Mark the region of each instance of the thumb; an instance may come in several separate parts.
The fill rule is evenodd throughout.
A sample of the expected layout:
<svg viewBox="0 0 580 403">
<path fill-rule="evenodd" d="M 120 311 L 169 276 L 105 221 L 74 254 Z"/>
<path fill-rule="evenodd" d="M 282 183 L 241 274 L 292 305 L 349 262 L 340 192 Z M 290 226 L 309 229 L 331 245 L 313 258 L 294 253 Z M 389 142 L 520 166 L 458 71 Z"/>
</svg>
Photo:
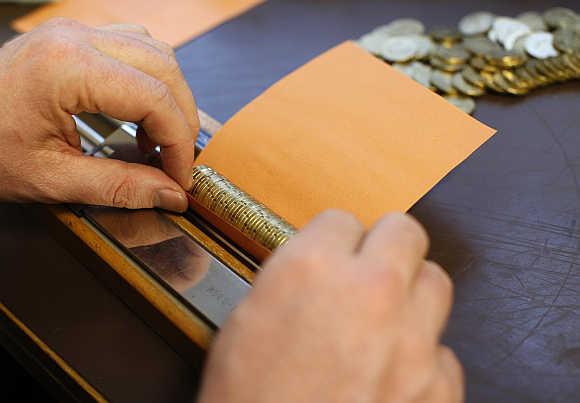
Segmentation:
<svg viewBox="0 0 580 403">
<path fill-rule="evenodd" d="M 59 166 L 60 175 L 55 178 L 58 187 L 55 191 L 59 192 L 56 198 L 61 201 L 75 203 L 101 205 L 132 209 L 157 207 L 173 211 L 182 212 L 186 210 L 188 205 L 187 199 L 184 191 L 180 185 L 160 170 L 149 166 L 108 159 L 76 155 L 65 155 Z"/>
</svg>

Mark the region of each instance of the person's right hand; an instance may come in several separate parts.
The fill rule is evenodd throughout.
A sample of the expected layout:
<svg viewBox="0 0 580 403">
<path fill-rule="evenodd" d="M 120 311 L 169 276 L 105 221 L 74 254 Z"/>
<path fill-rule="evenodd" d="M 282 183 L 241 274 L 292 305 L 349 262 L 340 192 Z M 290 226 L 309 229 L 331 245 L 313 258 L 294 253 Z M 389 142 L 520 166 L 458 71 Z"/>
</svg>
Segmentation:
<svg viewBox="0 0 580 403">
<path fill-rule="evenodd" d="M 463 378 L 461 366 L 451 350 L 440 343 L 440 336 L 447 320 L 452 298 L 452 287 L 449 277 L 437 264 L 425 260 L 428 243 L 426 233 L 415 220 L 401 214 L 388 215 L 366 234 L 360 224 L 350 214 L 329 212 L 318 217 L 267 262 L 249 295 L 233 313 L 218 336 L 209 359 L 199 401 L 203 403 L 408 403 L 412 402 L 453 403 L 463 401 Z"/>
</svg>

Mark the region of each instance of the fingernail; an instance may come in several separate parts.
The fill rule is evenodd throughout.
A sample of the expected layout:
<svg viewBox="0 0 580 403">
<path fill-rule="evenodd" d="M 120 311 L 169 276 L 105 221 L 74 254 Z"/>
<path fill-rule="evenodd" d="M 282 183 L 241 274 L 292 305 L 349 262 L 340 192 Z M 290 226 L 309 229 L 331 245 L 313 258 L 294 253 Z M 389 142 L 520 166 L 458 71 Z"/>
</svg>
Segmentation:
<svg viewBox="0 0 580 403">
<path fill-rule="evenodd" d="M 170 189 L 163 189 L 156 192 L 154 200 L 154 206 L 160 208 L 172 211 L 181 212 L 185 211 L 188 207 L 188 203 L 187 199 L 184 194 Z"/>
</svg>

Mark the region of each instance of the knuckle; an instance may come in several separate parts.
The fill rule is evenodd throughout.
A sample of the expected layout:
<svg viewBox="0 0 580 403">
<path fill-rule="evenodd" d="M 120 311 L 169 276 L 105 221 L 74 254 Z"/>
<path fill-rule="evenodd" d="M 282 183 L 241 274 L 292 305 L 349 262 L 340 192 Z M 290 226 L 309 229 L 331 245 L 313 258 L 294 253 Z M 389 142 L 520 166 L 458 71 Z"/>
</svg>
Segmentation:
<svg viewBox="0 0 580 403">
<path fill-rule="evenodd" d="M 317 221 L 328 223 L 345 224 L 343 225 L 348 226 L 355 227 L 362 230 L 363 226 L 353 214 L 346 211 L 341 210 L 337 209 L 328 209 L 319 214 L 317 218 Z"/>
<path fill-rule="evenodd" d="M 427 369 L 434 360 L 436 350 L 433 344 L 422 333 L 415 331 L 406 332 L 401 339 L 400 349 L 404 356 L 417 367 Z"/>
<path fill-rule="evenodd" d="M 407 290 L 407 286 L 405 277 L 401 271 L 399 270 L 387 268 L 388 269 L 378 269 L 373 276 L 372 280 L 379 291 L 382 291 L 383 299 L 387 295 L 390 301 L 398 301 L 403 300 Z"/>
<path fill-rule="evenodd" d="M 161 51 L 171 58 L 171 59 L 176 60 L 176 56 L 174 48 L 168 44 L 164 42 L 158 41 L 158 46 Z"/>
<path fill-rule="evenodd" d="M 176 60 L 176 56 L 174 48 L 170 45 L 165 42 L 156 39 L 152 39 L 152 44 L 162 53 L 168 57 L 172 59 Z"/>
<path fill-rule="evenodd" d="M 128 208 L 134 205 L 137 186 L 135 179 L 130 175 L 129 168 L 125 166 L 124 168 L 118 170 L 117 179 L 113 180 L 106 192 L 106 197 L 113 206 L 123 208 Z"/>
<path fill-rule="evenodd" d="M 134 23 L 132 24 L 127 24 L 134 30 L 142 34 L 149 36 L 150 34 L 148 30 L 145 26 L 141 24 Z"/>
<path fill-rule="evenodd" d="M 338 263 L 333 261 L 332 257 L 325 256 L 315 248 L 303 248 L 305 247 L 296 248 L 289 244 L 280 250 L 269 260 L 264 268 L 265 272 L 274 270 L 286 279 L 290 283 L 301 284 L 312 283 L 316 283 L 324 279 L 328 279 L 329 271 L 337 268 Z"/>
<path fill-rule="evenodd" d="M 434 293 L 442 300 L 447 301 L 451 299 L 453 291 L 453 285 L 451 279 L 442 267 L 437 264 L 433 262 L 426 262 L 426 266 L 425 270 L 427 271 L 428 275 L 426 279 L 429 283 L 429 289 Z"/>
<path fill-rule="evenodd" d="M 446 346 L 440 346 L 440 350 L 441 358 L 445 363 L 443 367 L 447 369 L 451 374 L 450 378 L 456 381 L 454 386 L 460 389 L 463 389 L 465 381 L 464 369 L 459 359 L 455 353 L 452 349 Z"/>
<path fill-rule="evenodd" d="M 318 269 L 325 267 L 329 265 L 328 260 L 315 248 L 310 248 L 303 250 L 299 251 L 295 251 L 289 254 L 285 257 L 286 264 L 298 273 L 303 271 L 310 272 L 313 270 Z"/>
<path fill-rule="evenodd" d="M 358 264 L 359 268 L 356 272 L 356 276 L 351 282 L 353 289 L 357 291 L 357 294 L 362 294 L 368 303 L 381 309 L 383 313 L 390 313 L 399 309 L 401 301 L 403 301 L 407 289 L 403 274 L 398 270 L 389 269 L 379 264 Z"/>
<path fill-rule="evenodd" d="M 52 63 L 56 59 L 67 58 L 71 55 L 76 53 L 78 45 L 73 36 L 64 28 L 60 26 L 55 26 L 44 30 L 37 35 L 33 36 L 29 44 L 34 55 L 40 56 L 44 59 Z"/>
<path fill-rule="evenodd" d="M 411 239 L 417 245 L 426 250 L 429 244 L 429 238 L 427 233 L 423 226 L 413 217 L 411 215 L 400 213 L 391 213 L 384 218 L 392 225 L 396 226 L 400 233 Z"/>
<path fill-rule="evenodd" d="M 169 107 L 174 110 L 176 107 L 175 101 L 173 97 L 170 89 L 168 85 L 163 82 L 159 80 L 152 80 L 151 87 L 151 92 L 153 99 L 155 105 L 161 104 Z"/>
<path fill-rule="evenodd" d="M 187 116 L 189 123 L 190 127 L 192 128 L 194 136 L 195 135 L 197 135 L 201 128 L 201 124 L 199 119 L 197 116 L 193 116 L 189 115 Z"/>
<path fill-rule="evenodd" d="M 182 77 L 181 69 L 179 64 L 175 58 L 176 57 L 169 56 L 165 56 L 164 59 L 163 64 L 167 73 L 169 78 L 174 80 Z"/>
</svg>

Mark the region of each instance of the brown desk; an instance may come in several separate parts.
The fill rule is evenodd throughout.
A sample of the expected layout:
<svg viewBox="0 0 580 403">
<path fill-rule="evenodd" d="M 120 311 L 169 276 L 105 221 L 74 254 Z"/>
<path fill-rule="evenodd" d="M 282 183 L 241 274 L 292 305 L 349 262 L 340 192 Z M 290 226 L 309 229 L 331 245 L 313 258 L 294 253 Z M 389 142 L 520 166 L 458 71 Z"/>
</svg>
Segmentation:
<svg viewBox="0 0 580 403">
<path fill-rule="evenodd" d="M 446 339 L 466 366 L 468 402 L 571 402 L 580 397 L 580 282 L 579 245 L 580 194 L 580 82 L 542 90 L 522 99 L 487 96 L 479 102 L 476 117 L 499 130 L 499 134 L 448 176 L 411 210 L 427 227 L 432 239 L 432 257 L 449 268 L 456 284 L 456 300 Z M 271 1 L 178 49 L 178 58 L 202 108 L 223 122 L 276 80 L 343 39 L 354 38 L 393 18 L 414 16 L 431 25 L 454 24 L 462 15 L 480 8 L 476 0 L 464 1 L 311 1 Z M 123 383 L 93 362 L 97 351 L 108 363 L 126 368 L 135 365 L 147 366 L 147 380 L 160 376 L 156 384 L 148 385 L 150 396 L 187 395 L 187 359 L 174 353 L 116 297 L 89 274 L 33 222 L 28 222 L 25 207 L 1 206 L 12 225 L 1 229 L 2 245 L 17 245 L 20 252 L 0 251 L 0 260 L 20 269 L 21 273 L 12 277 L 11 292 L 11 302 L 22 315 L 34 316 L 38 309 L 22 294 L 37 295 L 39 305 L 52 298 L 46 285 L 55 279 L 55 274 L 41 276 L 43 284 L 30 288 L 40 261 L 45 271 L 49 261 L 68 279 L 59 293 L 80 302 L 72 307 L 63 302 L 53 317 L 46 317 L 44 331 L 50 331 L 55 345 L 113 396 L 138 392 L 138 381 L 127 369 Z M 514 15 L 525 10 L 542 10 L 556 4 L 579 8 L 577 1 L 489 0 L 485 8 L 498 14 Z M 139 342 L 129 349 L 116 339 L 128 332 Z M 80 307 L 89 313 L 79 326 L 74 312 Z M 105 328 L 116 334 L 99 346 Z M 26 245 L 36 245 L 37 256 L 24 256 L 31 248 Z M 88 345 L 74 344 L 71 340 L 81 340 Z M 139 357 L 147 352 L 145 363 Z"/>
</svg>

